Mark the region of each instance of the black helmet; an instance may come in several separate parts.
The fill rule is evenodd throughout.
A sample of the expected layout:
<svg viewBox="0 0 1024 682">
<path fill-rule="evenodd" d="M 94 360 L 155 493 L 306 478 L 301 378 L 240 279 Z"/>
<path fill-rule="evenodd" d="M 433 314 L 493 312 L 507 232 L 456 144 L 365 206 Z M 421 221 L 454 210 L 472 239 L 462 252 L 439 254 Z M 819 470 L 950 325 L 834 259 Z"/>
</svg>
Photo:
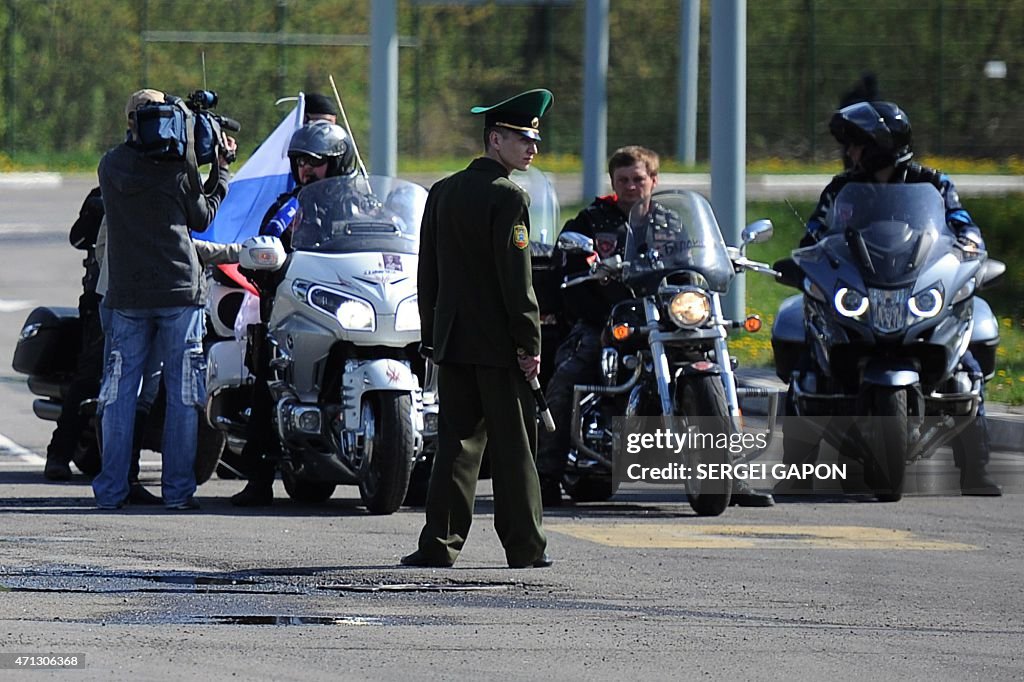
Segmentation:
<svg viewBox="0 0 1024 682">
<path fill-rule="evenodd" d="M 293 177 L 298 178 L 296 156 L 308 156 L 318 159 L 328 159 L 326 177 L 350 175 L 355 172 L 355 156 L 353 146 L 345 129 L 338 125 L 321 120 L 317 120 L 304 125 L 295 132 L 291 138 L 288 151 Z"/>
<path fill-rule="evenodd" d="M 865 149 L 859 165 L 867 172 L 873 172 L 890 165 L 895 166 L 907 163 L 913 156 L 912 147 L 911 126 L 908 115 L 894 103 L 882 101 L 854 103 L 837 111 L 830 121 L 830 132 L 844 147 L 853 144 L 864 145 Z"/>
</svg>

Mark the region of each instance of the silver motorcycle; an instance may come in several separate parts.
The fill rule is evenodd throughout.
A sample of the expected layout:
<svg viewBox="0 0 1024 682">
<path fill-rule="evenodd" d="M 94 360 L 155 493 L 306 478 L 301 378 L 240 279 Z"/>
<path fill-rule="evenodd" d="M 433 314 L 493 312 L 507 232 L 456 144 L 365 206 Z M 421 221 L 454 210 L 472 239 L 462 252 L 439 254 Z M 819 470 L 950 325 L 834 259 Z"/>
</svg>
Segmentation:
<svg viewBox="0 0 1024 682">
<path fill-rule="evenodd" d="M 312 503 L 329 499 L 338 484 L 357 484 L 364 504 L 371 513 L 388 514 L 398 509 L 405 496 L 412 467 L 422 446 L 422 388 L 414 368 L 422 372 L 416 350 L 420 334 L 416 289 L 418 233 L 427 191 L 418 185 L 392 178 L 372 176 L 368 178 L 329 178 L 307 186 L 298 195 L 299 207 L 292 233 L 292 252 L 286 257 L 278 239 L 264 236 L 248 242 L 240 260 L 243 266 L 258 271 L 277 271 L 280 275 L 267 332 L 273 380 L 268 384 L 274 399 L 274 425 L 283 450 L 281 470 L 286 491 L 291 498 Z M 229 339 L 210 349 L 207 414 L 210 423 L 227 433 L 233 450 L 241 444 L 246 428 L 248 379 L 242 361 L 243 343 Z"/>
</svg>

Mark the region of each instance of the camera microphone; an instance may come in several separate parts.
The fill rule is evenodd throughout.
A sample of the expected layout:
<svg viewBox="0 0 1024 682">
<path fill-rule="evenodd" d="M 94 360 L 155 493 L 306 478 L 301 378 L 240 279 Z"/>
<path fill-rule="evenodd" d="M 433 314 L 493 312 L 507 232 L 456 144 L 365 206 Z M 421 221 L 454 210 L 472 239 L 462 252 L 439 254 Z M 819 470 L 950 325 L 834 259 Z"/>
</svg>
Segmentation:
<svg viewBox="0 0 1024 682">
<path fill-rule="evenodd" d="M 234 119 L 227 117 L 218 115 L 219 121 L 222 129 L 234 132 L 240 131 L 241 125 L 239 122 Z"/>
</svg>

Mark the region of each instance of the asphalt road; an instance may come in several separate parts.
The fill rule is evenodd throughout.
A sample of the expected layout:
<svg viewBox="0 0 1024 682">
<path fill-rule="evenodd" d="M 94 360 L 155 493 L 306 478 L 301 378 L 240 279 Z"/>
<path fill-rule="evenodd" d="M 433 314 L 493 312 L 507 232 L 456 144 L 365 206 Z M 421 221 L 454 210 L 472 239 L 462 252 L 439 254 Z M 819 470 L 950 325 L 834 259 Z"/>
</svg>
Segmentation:
<svg viewBox="0 0 1024 682">
<path fill-rule="evenodd" d="M 66 231 L 89 185 L 87 179 L 45 189 L 0 187 L 0 241 L 6 261 L 0 277 L 0 472 L 0 666 L 14 666 L 13 655 L 84 655 L 84 668 L 52 675 L 59 680 L 223 679 L 624 679 L 1018 679 L 1024 676 L 1024 595 L 1020 455 L 1001 452 L 996 460 L 1012 491 L 998 500 L 915 493 L 892 505 L 861 498 L 823 498 L 764 509 L 730 509 L 718 519 L 697 519 L 675 489 L 630 489 L 605 504 L 570 506 L 544 515 L 554 567 L 519 571 L 506 569 L 492 525 L 490 485 L 481 483 L 476 526 L 455 569 L 401 569 L 397 559 L 414 547 L 423 511 L 405 508 L 391 516 L 373 517 L 360 510 L 355 488 L 341 488 L 325 506 L 302 506 L 281 498 L 269 511 L 236 510 L 226 500 L 242 483 L 216 478 L 199 489 L 200 513 L 181 513 L 138 507 L 112 513 L 94 510 L 87 479 L 52 485 L 41 478 L 42 459 L 52 426 L 33 418 L 29 391 L 8 364 L 23 318 L 35 303 L 74 305 L 81 275 L 80 254 L 67 246 Z M 158 488 L 159 459 L 146 452 L 143 481 Z M 935 461 L 931 480 L 950 480 L 949 461 Z M 22 669 L 0 670 L 1 679 L 37 679 Z"/>
</svg>

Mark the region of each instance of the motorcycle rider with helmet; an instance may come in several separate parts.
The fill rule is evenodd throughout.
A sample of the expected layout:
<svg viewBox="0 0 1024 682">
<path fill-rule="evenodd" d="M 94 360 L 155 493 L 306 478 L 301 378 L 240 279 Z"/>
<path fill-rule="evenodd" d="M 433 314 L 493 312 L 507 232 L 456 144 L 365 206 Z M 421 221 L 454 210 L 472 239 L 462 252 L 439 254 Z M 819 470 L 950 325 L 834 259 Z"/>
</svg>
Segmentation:
<svg viewBox="0 0 1024 682">
<path fill-rule="evenodd" d="M 271 376 L 269 350 L 266 335 L 276 289 L 284 275 L 283 269 L 272 272 L 242 272 L 260 292 L 260 324 L 251 333 L 251 349 L 247 361 L 254 376 L 252 404 L 242 456 L 248 464 L 248 482 L 242 491 L 231 497 L 231 504 L 243 507 L 267 506 L 273 503 L 273 487 L 277 459 L 281 456 L 280 444 L 271 423 L 273 400 L 268 387 Z M 354 147 L 345 128 L 323 120 L 313 120 L 295 131 L 290 141 L 288 152 L 292 176 L 296 184 L 293 189 L 280 195 L 264 216 L 259 234 L 279 237 L 286 250 L 290 252 L 291 228 L 298 206 L 297 195 L 306 186 L 329 177 L 354 177 L 356 168 Z"/>
<path fill-rule="evenodd" d="M 839 191 L 849 182 L 876 183 L 931 183 L 944 199 L 947 225 L 966 249 L 985 249 L 981 231 L 961 204 L 953 182 L 942 172 L 913 162 L 911 126 L 907 113 L 890 101 L 855 102 L 835 112 L 830 121 L 830 130 L 852 162 L 852 167 L 833 178 L 824 190 L 807 224 L 807 231 L 800 243 L 801 248 L 815 244 L 827 231 L 825 220 Z M 977 417 L 951 441 L 956 466 L 960 469 L 960 487 L 962 495 L 999 496 L 1002 491 L 987 472 L 990 448 L 984 405 L 984 382 Z M 785 463 L 812 462 L 817 459 L 819 444 L 807 442 L 795 446 L 799 440 L 789 439 L 795 447 L 785 450 Z M 983 377 L 982 369 L 969 349 L 960 360 L 973 381 Z M 802 371 L 810 370 L 811 355 L 807 350 L 800 359 L 798 367 Z M 776 494 L 796 493 L 792 485 L 783 483 L 776 487 Z M 787 395 L 787 414 L 795 414 L 791 388 Z"/>
</svg>

